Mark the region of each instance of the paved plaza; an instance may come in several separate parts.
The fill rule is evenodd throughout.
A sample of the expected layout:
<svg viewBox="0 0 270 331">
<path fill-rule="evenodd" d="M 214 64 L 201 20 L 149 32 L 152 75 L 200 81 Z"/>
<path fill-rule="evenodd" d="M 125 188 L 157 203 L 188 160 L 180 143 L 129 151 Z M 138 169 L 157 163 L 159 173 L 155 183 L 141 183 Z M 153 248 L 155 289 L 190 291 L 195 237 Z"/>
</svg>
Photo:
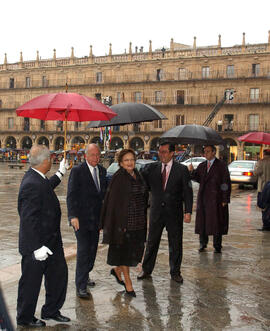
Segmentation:
<svg viewBox="0 0 270 331">
<path fill-rule="evenodd" d="M 62 233 L 69 270 L 69 280 L 67 298 L 61 312 L 73 320 L 65 325 L 49 320 L 47 327 L 39 330 L 117 330 L 121 331 L 138 330 L 203 330 L 207 331 L 234 330 L 252 331 L 261 330 L 270 330 L 270 233 L 256 231 L 262 226 L 260 213 L 256 208 L 256 191 L 248 188 L 240 190 L 234 184 L 230 209 L 230 224 L 229 235 L 224 237 L 222 254 L 214 254 L 211 239 L 206 252 L 198 253 L 198 236 L 194 234 L 194 212 L 191 224 L 184 224 L 184 254 L 182 268 L 184 282 L 182 286 L 170 280 L 168 261 L 168 249 L 166 232 L 164 230 L 156 266 L 150 279 L 137 281 L 136 276 L 139 271 L 139 267 L 131 270 L 134 288 L 138 297 L 134 298 L 127 297 L 121 287 L 110 274 L 110 266 L 106 265 L 107 246 L 100 244 L 94 269 L 91 276 L 96 282 L 96 287 L 91 290 L 91 301 L 84 301 L 77 298 L 74 283 L 76 244 L 74 233 L 67 223 L 67 214 L 65 200 L 68 176 L 66 176 L 56 191 L 62 206 Z M 11 317 L 15 326 L 17 291 L 17 286 L 20 275 L 20 257 L 17 246 L 19 219 L 17 213 L 17 195 L 20 182 L 25 170 L 8 169 L 7 164 L 0 164 L 0 198 L 1 202 L 0 243 L 1 254 L 0 265 L 0 280 Z M 40 309 L 44 301 L 44 287 L 42 286 L 36 316 L 40 318 Z M 194 184 L 194 192 L 197 193 L 197 184 Z"/>
</svg>

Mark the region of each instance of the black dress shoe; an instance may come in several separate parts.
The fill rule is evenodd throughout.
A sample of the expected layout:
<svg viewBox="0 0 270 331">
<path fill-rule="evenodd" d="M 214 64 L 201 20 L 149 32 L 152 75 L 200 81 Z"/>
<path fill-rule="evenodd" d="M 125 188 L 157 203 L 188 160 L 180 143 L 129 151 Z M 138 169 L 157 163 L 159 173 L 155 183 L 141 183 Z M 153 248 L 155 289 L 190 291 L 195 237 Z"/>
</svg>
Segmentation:
<svg viewBox="0 0 270 331">
<path fill-rule="evenodd" d="M 110 274 L 114 276 L 118 284 L 123 285 L 121 286 L 125 286 L 125 285 L 124 281 L 119 279 L 114 269 L 111 269 Z"/>
<path fill-rule="evenodd" d="M 183 281 L 183 277 L 180 275 L 171 275 L 171 279 L 178 283 L 181 283 L 182 285 Z"/>
<path fill-rule="evenodd" d="M 221 253 L 221 248 L 215 248 L 214 254 L 215 253 Z"/>
<path fill-rule="evenodd" d="M 58 322 L 67 323 L 65 322 L 70 322 L 70 318 L 63 316 L 59 311 L 59 313 L 53 316 L 43 316 L 42 314 L 41 318 L 47 320 L 52 319 Z"/>
<path fill-rule="evenodd" d="M 205 245 L 200 245 L 200 248 L 198 250 L 199 252 L 203 252 L 207 246 Z"/>
<path fill-rule="evenodd" d="M 87 282 L 87 285 L 91 287 L 94 287 L 96 284 L 94 281 L 89 278 Z"/>
<path fill-rule="evenodd" d="M 138 280 L 147 279 L 145 278 L 150 278 L 151 276 L 151 274 L 147 273 L 146 272 L 142 270 L 137 277 Z"/>
<path fill-rule="evenodd" d="M 134 290 L 130 291 L 127 291 L 126 289 L 125 293 L 130 296 L 135 297 L 136 297 L 136 294 Z"/>
<path fill-rule="evenodd" d="M 34 317 L 32 321 L 28 323 L 18 322 L 17 323 L 18 326 L 21 326 L 31 328 L 45 327 L 46 325 L 47 324 L 43 321 Z"/>
<path fill-rule="evenodd" d="M 86 291 L 88 290 L 84 289 L 77 289 L 77 297 L 84 299 L 90 299 L 90 293 Z"/>
</svg>

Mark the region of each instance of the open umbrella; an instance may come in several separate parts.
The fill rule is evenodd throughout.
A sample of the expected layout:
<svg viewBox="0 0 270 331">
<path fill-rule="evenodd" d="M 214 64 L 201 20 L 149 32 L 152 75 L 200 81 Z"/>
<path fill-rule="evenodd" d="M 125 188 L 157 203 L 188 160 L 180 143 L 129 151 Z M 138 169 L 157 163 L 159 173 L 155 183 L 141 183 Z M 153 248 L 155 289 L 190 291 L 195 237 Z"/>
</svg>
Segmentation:
<svg viewBox="0 0 270 331">
<path fill-rule="evenodd" d="M 125 103 L 118 104 L 111 106 L 112 111 L 113 111 L 118 115 L 109 121 L 98 121 L 89 123 L 88 128 L 93 128 L 109 126 L 124 125 L 133 123 L 137 123 L 150 121 L 167 119 L 163 114 L 156 109 L 151 106 L 147 104 L 139 103 L 127 103 L 123 102 Z"/>
<path fill-rule="evenodd" d="M 160 139 L 164 141 L 164 140 L 182 144 L 209 145 L 217 145 L 224 144 L 224 142 L 220 135 L 216 131 L 211 128 L 205 126 L 192 124 L 190 125 L 181 125 L 174 127 L 162 134 Z"/>
<path fill-rule="evenodd" d="M 270 145 L 270 135 L 269 133 L 261 132 L 250 132 L 246 134 L 237 138 L 239 139 L 237 140 L 241 141 L 258 144 L 261 144 Z"/>
<path fill-rule="evenodd" d="M 16 110 L 18 116 L 40 119 L 41 120 L 53 120 L 64 121 L 65 124 L 64 147 L 65 152 L 66 150 L 67 121 L 76 121 L 81 122 L 85 121 L 108 120 L 117 115 L 108 107 L 97 100 L 77 93 L 53 93 L 51 94 L 45 94 L 37 97 L 25 103 Z"/>
</svg>

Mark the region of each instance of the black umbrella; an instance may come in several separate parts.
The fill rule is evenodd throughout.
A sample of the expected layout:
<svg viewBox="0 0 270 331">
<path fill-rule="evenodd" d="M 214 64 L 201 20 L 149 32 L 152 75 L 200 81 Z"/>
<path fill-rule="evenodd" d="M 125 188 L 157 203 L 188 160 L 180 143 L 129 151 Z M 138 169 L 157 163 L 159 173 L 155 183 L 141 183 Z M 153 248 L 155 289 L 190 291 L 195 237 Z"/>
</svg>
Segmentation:
<svg viewBox="0 0 270 331">
<path fill-rule="evenodd" d="M 219 145 L 224 144 L 224 142 L 220 135 L 216 131 L 211 128 L 205 126 L 192 124 L 190 125 L 182 125 L 174 127 L 163 134 L 160 139 L 163 141 L 165 140 L 180 144 L 211 145 Z"/>
<path fill-rule="evenodd" d="M 122 103 L 111 106 L 111 109 L 118 115 L 109 121 L 93 121 L 88 124 L 87 128 L 93 128 L 109 126 L 123 125 L 135 123 L 145 122 L 149 121 L 166 119 L 166 117 L 160 112 L 158 110 L 147 104 L 139 103 Z"/>
</svg>

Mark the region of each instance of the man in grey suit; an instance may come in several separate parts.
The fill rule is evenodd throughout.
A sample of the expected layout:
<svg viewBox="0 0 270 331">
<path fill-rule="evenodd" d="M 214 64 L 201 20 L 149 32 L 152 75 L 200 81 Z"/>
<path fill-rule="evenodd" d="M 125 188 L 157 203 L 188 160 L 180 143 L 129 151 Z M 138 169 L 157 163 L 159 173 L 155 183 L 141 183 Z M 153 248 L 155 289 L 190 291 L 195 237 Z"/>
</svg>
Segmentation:
<svg viewBox="0 0 270 331">
<path fill-rule="evenodd" d="M 22 274 L 19 283 L 17 305 L 17 325 L 27 327 L 43 327 L 47 324 L 34 316 L 35 311 L 43 276 L 45 277 L 46 300 L 41 311 L 41 319 L 53 319 L 59 322 L 70 322 L 69 318 L 61 315 L 60 310 L 64 303 L 66 295 L 68 271 L 64 255 L 62 240 L 60 230 L 61 211 L 59 202 L 54 190 L 60 183 L 62 178 L 66 171 L 67 165 L 64 159 L 61 161 L 59 170 L 49 179 L 44 175 L 51 169 L 51 162 L 50 153 L 47 147 L 42 145 L 34 145 L 30 151 L 30 167 L 23 177 L 19 191 L 18 202 L 18 210 L 20 218 L 19 243 L 19 251 L 22 256 L 21 266 Z"/>
<path fill-rule="evenodd" d="M 186 166 L 179 164 L 173 160 L 175 146 L 167 142 L 163 142 L 159 148 L 159 154 L 160 162 L 153 163 L 144 169 L 142 174 L 152 195 L 151 203 L 149 232 L 147 242 L 145 254 L 142 266 L 142 271 L 136 278 L 143 279 L 150 276 L 154 268 L 161 237 L 164 227 L 166 228 L 168 234 L 169 248 L 169 258 L 171 279 L 179 283 L 184 282 L 180 271 L 182 256 L 183 216 L 186 223 L 190 223 L 192 210 L 193 198 L 193 194 L 192 187 L 188 170 Z"/>
<path fill-rule="evenodd" d="M 89 274 L 93 268 L 97 251 L 99 236 L 99 222 L 102 203 L 105 195 L 107 186 L 106 173 L 106 169 L 98 164 L 100 157 L 100 152 L 99 147 L 95 144 L 91 144 L 86 147 L 86 161 L 75 167 L 71 171 L 68 184 L 67 203 L 69 220 L 74 229 L 77 241 L 77 260 L 75 281 L 77 290 L 77 297 L 84 299 L 89 299 L 90 295 L 87 290 L 87 286 L 95 286 L 95 282 L 89 278 Z"/>
</svg>

